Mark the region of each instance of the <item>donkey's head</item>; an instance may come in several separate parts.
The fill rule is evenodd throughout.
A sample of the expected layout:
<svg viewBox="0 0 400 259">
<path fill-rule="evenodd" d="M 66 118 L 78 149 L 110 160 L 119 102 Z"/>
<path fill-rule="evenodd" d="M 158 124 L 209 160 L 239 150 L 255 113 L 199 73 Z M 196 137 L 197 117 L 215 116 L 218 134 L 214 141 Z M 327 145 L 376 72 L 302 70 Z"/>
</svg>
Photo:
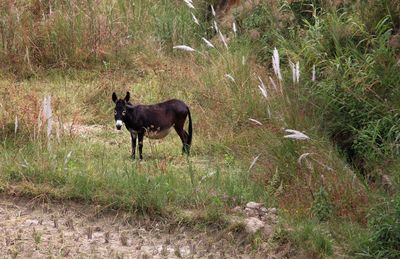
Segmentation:
<svg viewBox="0 0 400 259">
<path fill-rule="evenodd" d="M 113 92 L 112 97 L 113 102 L 116 104 L 114 112 L 116 124 L 116 128 L 119 130 L 120 130 L 123 124 L 124 119 L 126 115 L 126 109 L 127 109 L 126 105 L 128 104 L 130 98 L 130 94 L 128 91 L 124 99 L 118 99 L 118 98 L 115 92 Z"/>
</svg>

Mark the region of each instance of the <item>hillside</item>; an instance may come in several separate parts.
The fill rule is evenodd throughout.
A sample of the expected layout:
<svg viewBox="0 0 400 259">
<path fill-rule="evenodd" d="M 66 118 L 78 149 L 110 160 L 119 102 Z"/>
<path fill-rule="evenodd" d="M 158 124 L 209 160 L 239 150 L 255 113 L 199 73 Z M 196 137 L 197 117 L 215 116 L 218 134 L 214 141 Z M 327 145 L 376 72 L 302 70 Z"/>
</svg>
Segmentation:
<svg viewBox="0 0 400 259">
<path fill-rule="evenodd" d="M 263 255 L 308 258 L 347 257 L 397 258 L 400 254 L 400 197 L 398 193 L 400 161 L 400 7 L 396 1 L 197 1 L 138 1 L 134 0 L 80 1 L 2 1 L 0 8 L 0 189 L 6 203 L 14 196 L 62 203 L 77 202 L 77 206 L 92 205 L 114 215 L 122 211 L 141 220 L 156 220 L 167 226 L 184 226 L 192 234 L 202 232 L 229 236 L 228 243 L 249 256 Z M 181 140 L 174 131 L 162 140 L 144 140 L 143 161 L 130 159 L 130 132 L 115 130 L 114 105 L 111 96 L 114 91 L 121 97 L 129 90 L 132 104 L 151 104 L 174 98 L 183 100 L 192 110 L 194 138 L 190 156 L 181 155 Z M 249 202 L 261 203 L 266 208 L 277 208 L 278 219 L 272 230 L 249 233 L 246 224 L 231 219 L 253 217 L 244 209 Z M 217 248 L 210 253 L 220 256 Z"/>
</svg>

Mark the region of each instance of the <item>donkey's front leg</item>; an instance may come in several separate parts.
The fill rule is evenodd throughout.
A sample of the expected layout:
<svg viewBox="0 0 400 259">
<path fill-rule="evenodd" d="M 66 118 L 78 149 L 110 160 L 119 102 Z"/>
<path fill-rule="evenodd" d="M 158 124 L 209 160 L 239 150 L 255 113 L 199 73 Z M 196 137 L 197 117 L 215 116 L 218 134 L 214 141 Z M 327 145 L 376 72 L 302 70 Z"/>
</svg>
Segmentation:
<svg viewBox="0 0 400 259">
<path fill-rule="evenodd" d="M 132 131 L 130 131 L 131 135 L 131 139 L 132 153 L 132 159 L 135 159 L 136 143 L 136 136 L 137 136 L 136 132 Z"/>
<path fill-rule="evenodd" d="M 143 159 L 142 155 L 143 141 L 144 136 L 144 132 L 138 132 L 139 152 L 139 157 L 141 161 Z"/>
</svg>

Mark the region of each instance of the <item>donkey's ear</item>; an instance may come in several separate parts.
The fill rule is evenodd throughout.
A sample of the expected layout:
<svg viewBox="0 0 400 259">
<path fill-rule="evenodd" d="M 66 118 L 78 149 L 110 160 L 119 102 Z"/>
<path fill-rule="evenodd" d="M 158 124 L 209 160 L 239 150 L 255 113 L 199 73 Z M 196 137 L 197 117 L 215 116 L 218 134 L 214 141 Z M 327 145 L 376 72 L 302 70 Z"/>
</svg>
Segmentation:
<svg viewBox="0 0 400 259">
<path fill-rule="evenodd" d="M 129 102 L 130 96 L 130 94 L 129 90 L 126 94 L 125 98 L 124 98 L 126 102 Z"/>
<path fill-rule="evenodd" d="M 118 99 L 116 94 L 117 93 L 113 92 L 112 97 L 113 102 L 116 103 L 117 99 Z"/>
</svg>

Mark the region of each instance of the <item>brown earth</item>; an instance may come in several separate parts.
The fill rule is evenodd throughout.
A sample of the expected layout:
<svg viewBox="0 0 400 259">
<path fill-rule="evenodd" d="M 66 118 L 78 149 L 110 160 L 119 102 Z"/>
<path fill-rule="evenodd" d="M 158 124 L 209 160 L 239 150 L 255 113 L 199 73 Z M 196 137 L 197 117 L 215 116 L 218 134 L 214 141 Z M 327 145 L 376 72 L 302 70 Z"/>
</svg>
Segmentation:
<svg viewBox="0 0 400 259">
<path fill-rule="evenodd" d="M 238 241 L 237 233 L 226 231 L 222 233 L 216 229 L 202 228 L 197 230 L 178 223 L 172 224 L 143 217 L 134 216 L 130 213 L 118 211 L 109 211 L 105 212 L 98 206 L 81 204 L 70 201 L 51 201 L 42 197 L 30 199 L 5 195 L 0 195 L 0 258 L 41 258 L 48 257 L 123 258 L 276 258 L 283 255 L 272 254 L 267 245 L 262 245 L 256 250 L 244 239 Z"/>
</svg>

